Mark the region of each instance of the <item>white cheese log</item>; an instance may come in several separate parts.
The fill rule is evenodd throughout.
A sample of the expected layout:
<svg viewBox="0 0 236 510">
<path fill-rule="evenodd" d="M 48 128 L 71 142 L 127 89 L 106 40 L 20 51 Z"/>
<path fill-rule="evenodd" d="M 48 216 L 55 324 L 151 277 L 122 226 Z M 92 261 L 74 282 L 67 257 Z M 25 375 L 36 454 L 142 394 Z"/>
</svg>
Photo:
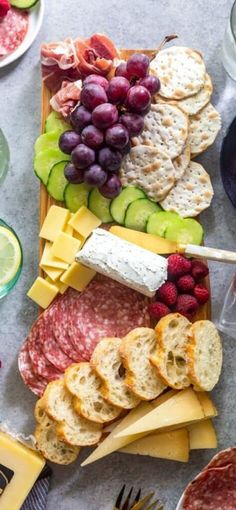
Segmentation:
<svg viewBox="0 0 236 510">
<path fill-rule="evenodd" d="M 144 294 L 149 297 L 153 297 L 156 291 L 167 279 L 167 259 L 127 241 L 121 239 L 105 230 L 97 228 L 93 232 L 91 236 L 86 242 L 83 247 L 76 255 L 76 261 L 81 263 L 90 268 Z"/>
</svg>

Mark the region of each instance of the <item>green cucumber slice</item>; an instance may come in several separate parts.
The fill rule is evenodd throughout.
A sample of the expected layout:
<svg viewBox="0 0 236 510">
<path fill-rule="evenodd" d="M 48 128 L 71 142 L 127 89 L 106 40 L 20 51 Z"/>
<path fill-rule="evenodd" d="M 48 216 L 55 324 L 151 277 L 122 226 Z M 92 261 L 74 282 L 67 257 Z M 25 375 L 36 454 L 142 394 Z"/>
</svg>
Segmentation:
<svg viewBox="0 0 236 510">
<path fill-rule="evenodd" d="M 114 220 L 118 223 L 123 225 L 124 224 L 126 212 L 129 205 L 136 200 L 142 198 L 146 197 L 145 193 L 140 189 L 132 186 L 128 186 L 121 191 L 120 195 L 113 199 L 111 203 L 110 212 Z"/>
<path fill-rule="evenodd" d="M 91 187 L 84 183 L 79 184 L 75 184 L 69 183 L 66 187 L 64 193 L 64 198 L 66 206 L 71 212 L 75 213 L 82 206 L 88 206 L 88 198 Z"/>
<path fill-rule="evenodd" d="M 62 116 L 58 113 L 54 111 L 52 111 L 48 116 L 46 120 L 45 127 L 46 134 L 47 133 L 52 131 L 56 131 L 60 133 L 60 134 L 65 131 L 71 129 L 71 126 L 63 120 Z"/>
<path fill-rule="evenodd" d="M 145 231 L 146 225 L 149 218 L 151 214 L 160 210 L 160 207 L 155 203 L 145 198 L 140 198 L 131 203 L 128 207 L 125 217 L 125 226 L 128 228 L 140 231 Z"/>
<path fill-rule="evenodd" d="M 34 163 L 34 170 L 38 178 L 47 186 L 47 183 L 51 168 L 56 164 L 62 161 L 70 161 L 70 156 L 65 154 L 59 149 L 48 149 L 41 151 L 35 156 Z"/>
<path fill-rule="evenodd" d="M 101 195 L 98 189 L 99 188 L 93 188 L 90 192 L 88 199 L 88 207 L 93 214 L 94 214 L 104 223 L 109 223 L 113 221 L 113 219 L 110 213 L 110 207 L 111 199 L 108 199 Z"/>
<path fill-rule="evenodd" d="M 10 0 L 10 4 L 14 7 L 18 8 L 19 9 L 29 9 L 31 8 L 38 3 L 39 0 Z"/>
<path fill-rule="evenodd" d="M 166 239 L 179 243 L 188 244 L 193 244 L 200 245 L 203 240 L 204 232 L 202 227 L 200 223 L 194 219 L 190 218 L 186 218 L 181 221 L 180 226 L 176 228 L 173 224 L 168 226 L 165 235 Z"/>
<path fill-rule="evenodd" d="M 57 131 L 51 131 L 51 132 L 40 135 L 37 139 L 34 146 L 35 150 L 35 154 L 39 153 L 40 151 L 53 148 L 57 149 L 59 148 L 58 144 L 59 138 L 61 133 Z"/>
<path fill-rule="evenodd" d="M 54 198 L 55 200 L 62 201 L 64 200 L 64 193 L 65 189 L 68 184 L 68 180 L 65 178 L 64 174 L 64 170 L 65 166 L 67 163 L 67 161 L 62 161 L 62 162 L 55 164 L 50 171 L 47 184 L 47 190 L 50 196 Z"/>
<path fill-rule="evenodd" d="M 167 229 L 169 225 L 173 225 L 173 229 L 172 230 L 179 227 L 179 229 L 182 222 L 182 219 L 177 213 L 171 212 L 160 211 L 151 215 L 148 220 L 146 229 L 148 233 L 156 235 L 161 237 L 165 237 L 165 234 Z"/>
</svg>

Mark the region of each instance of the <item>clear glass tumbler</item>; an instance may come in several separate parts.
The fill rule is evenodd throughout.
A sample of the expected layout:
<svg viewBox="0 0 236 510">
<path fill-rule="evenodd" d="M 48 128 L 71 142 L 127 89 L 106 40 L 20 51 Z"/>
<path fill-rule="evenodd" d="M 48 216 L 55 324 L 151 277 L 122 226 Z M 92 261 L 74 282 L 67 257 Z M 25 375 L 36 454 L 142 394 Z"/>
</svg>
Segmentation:
<svg viewBox="0 0 236 510">
<path fill-rule="evenodd" d="M 7 225 L 4 221 L 0 219 L 0 299 L 7 295 L 17 282 L 20 276 L 22 268 L 23 262 L 23 257 L 22 248 L 19 239 L 13 229 Z"/>
<path fill-rule="evenodd" d="M 235 273 L 225 296 L 223 305 L 218 324 L 217 325 L 219 329 L 233 338 L 236 339 L 236 275 Z"/>
<path fill-rule="evenodd" d="M 230 76 L 234 80 L 236 80 L 236 0 L 235 1 L 231 10 L 230 17 L 228 21 L 223 42 L 222 51 L 222 62 L 226 71 Z"/>
</svg>

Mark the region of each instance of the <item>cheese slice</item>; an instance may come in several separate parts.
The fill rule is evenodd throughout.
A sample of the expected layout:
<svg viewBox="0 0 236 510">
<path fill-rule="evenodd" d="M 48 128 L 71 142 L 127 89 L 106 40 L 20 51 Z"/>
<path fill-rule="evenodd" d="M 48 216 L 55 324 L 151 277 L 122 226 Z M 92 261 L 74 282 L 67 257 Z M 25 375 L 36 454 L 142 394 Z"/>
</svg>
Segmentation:
<svg viewBox="0 0 236 510">
<path fill-rule="evenodd" d="M 196 395 L 201 405 L 204 412 L 205 418 L 207 418 L 216 417 L 218 414 L 218 412 L 211 398 L 207 392 L 196 392 Z"/>
<path fill-rule="evenodd" d="M 42 257 L 39 266 L 43 269 L 44 267 L 48 267 L 65 270 L 68 269 L 68 263 L 65 262 L 59 259 L 53 255 L 52 250 L 52 243 L 46 241 Z"/>
<path fill-rule="evenodd" d="M 79 263 L 75 262 L 74 262 L 65 273 L 61 276 L 60 281 L 80 292 L 82 292 L 90 282 L 97 272 L 93 270 L 86 267 Z"/>
<path fill-rule="evenodd" d="M 176 392 L 172 391 L 169 391 L 156 399 L 152 402 L 141 402 L 137 407 L 133 409 L 120 421 L 120 419 L 118 423 L 112 431 L 92 453 L 81 465 L 84 466 L 100 459 L 121 448 L 135 440 L 146 435 L 145 433 L 134 435 L 126 436 L 121 438 L 115 437 L 118 433 L 125 429 L 137 421 L 148 413 L 152 410 L 154 406 L 157 407 L 167 401 L 171 399 Z"/>
<path fill-rule="evenodd" d="M 113 234 L 121 238 L 157 254 L 167 254 L 176 252 L 176 243 L 155 235 L 150 234 L 129 229 L 115 225 L 108 230 Z"/>
<path fill-rule="evenodd" d="M 45 464 L 45 461 L 42 456 L 13 439 L 7 434 L 0 432 L 0 510 L 19 510 L 43 468 Z"/>
<path fill-rule="evenodd" d="M 183 429 L 176 430 L 171 432 L 153 433 L 129 444 L 120 450 L 123 453 L 143 455 L 165 459 L 176 461 L 184 462 L 188 462 L 189 458 L 189 435 L 187 429 L 183 428 Z"/>
<path fill-rule="evenodd" d="M 52 253 L 53 256 L 64 261 L 65 262 L 71 264 L 74 262 L 76 253 L 77 253 L 81 246 L 81 242 L 73 237 L 64 232 L 60 232 L 56 238 L 53 244 L 51 249 Z"/>
<path fill-rule="evenodd" d="M 58 293 L 58 288 L 47 281 L 40 277 L 38 277 L 35 281 L 31 288 L 29 290 L 27 294 L 27 296 L 37 303 L 40 307 L 46 309 L 51 303 Z"/>
<path fill-rule="evenodd" d="M 51 281 L 48 283 L 54 283 L 57 281 L 64 271 L 63 269 L 59 269 L 50 267 L 51 266 L 42 265 L 41 268 L 43 269 L 44 273 L 46 273 L 48 277 L 49 277 Z M 47 281 L 47 278 L 46 279 Z"/>
<path fill-rule="evenodd" d="M 60 281 L 53 282 L 50 278 L 51 277 L 46 277 L 46 281 L 47 281 L 52 284 L 56 286 L 60 294 L 64 294 L 64 292 L 68 289 L 68 285 L 67 285 Z"/>
<path fill-rule="evenodd" d="M 94 229 L 101 225 L 101 220 L 96 216 L 88 209 L 84 206 L 82 206 L 73 216 L 69 221 L 69 225 L 77 232 L 83 237 L 86 238 L 89 236 Z"/>
<path fill-rule="evenodd" d="M 190 423 L 203 419 L 205 416 L 203 410 L 195 393 L 191 388 L 188 388 L 180 391 L 166 402 L 154 409 L 124 430 L 118 433 L 115 437 L 119 438 L 129 435 L 138 434 L 143 432 L 147 432 L 172 426 L 179 426 L 183 424 Z"/>
<path fill-rule="evenodd" d="M 67 224 L 65 226 L 63 231 L 69 235 L 73 236 L 73 230 L 72 226 L 68 223 L 71 218 L 73 217 L 73 213 L 70 213 Z"/>
<path fill-rule="evenodd" d="M 42 238 L 52 242 L 55 240 L 60 231 L 64 230 L 66 224 L 70 216 L 70 214 L 68 210 L 64 208 L 54 205 L 52 205 L 49 210 L 42 226 L 39 236 Z"/>
<path fill-rule="evenodd" d="M 217 438 L 215 429 L 211 420 L 209 419 L 204 421 L 193 424 L 188 426 L 190 445 L 190 450 L 217 448 Z"/>
</svg>

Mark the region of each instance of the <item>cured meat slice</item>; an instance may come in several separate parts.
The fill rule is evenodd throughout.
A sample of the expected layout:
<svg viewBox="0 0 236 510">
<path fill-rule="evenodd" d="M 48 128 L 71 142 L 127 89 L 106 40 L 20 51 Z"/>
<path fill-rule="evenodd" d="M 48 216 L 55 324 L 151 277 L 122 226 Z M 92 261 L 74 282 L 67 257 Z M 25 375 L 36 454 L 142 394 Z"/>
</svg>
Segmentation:
<svg viewBox="0 0 236 510">
<path fill-rule="evenodd" d="M 81 79 L 74 82 L 63 81 L 61 89 L 50 99 L 50 104 L 54 111 L 61 113 L 63 117 L 67 119 L 72 111 L 78 103 L 80 96 L 82 85 Z"/>
<path fill-rule="evenodd" d="M 5 56 L 14 51 L 18 48 L 23 41 L 26 35 L 28 29 L 29 19 L 29 14 L 25 11 L 21 11 L 17 9 L 11 8 L 7 14 L 4 18 L 0 18 L 0 58 Z"/>
<path fill-rule="evenodd" d="M 39 326 L 40 328 L 41 316 L 34 325 L 28 338 L 28 349 L 29 355 L 33 369 L 33 370 L 37 376 L 42 377 L 48 382 L 52 381 L 59 378 L 63 376 L 63 373 L 57 370 L 46 358 L 43 352 L 39 340 L 39 335 L 38 330 Z"/>
<path fill-rule="evenodd" d="M 61 349 L 56 340 L 53 332 L 53 328 L 51 322 L 46 321 L 44 316 L 42 316 L 41 325 L 39 329 L 39 341 L 43 352 L 47 360 L 57 369 L 63 373 L 74 361 L 64 353 Z"/>
<path fill-rule="evenodd" d="M 40 397 L 42 396 L 47 385 L 47 381 L 45 379 L 37 377 L 34 373 L 29 355 L 27 341 L 25 341 L 20 351 L 18 358 L 18 365 L 19 371 L 24 382 L 29 388 L 33 393 Z"/>
<path fill-rule="evenodd" d="M 182 506 L 183 510 L 235 510 L 236 506 L 236 464 L 229 463 L 229 464 L 221 467 L 209 468 L 202 471 L 189 485 L 185 491 Z"/>
<path fill-rule="evenodd" d="M 232 447 L 221 451 L 216 454 L 211 460 L 204 470 L 206 470 L 210 468 L 221 467 L 222 467 L 231 463 L 236 465 L 236 447 Z"/>
</svg>

